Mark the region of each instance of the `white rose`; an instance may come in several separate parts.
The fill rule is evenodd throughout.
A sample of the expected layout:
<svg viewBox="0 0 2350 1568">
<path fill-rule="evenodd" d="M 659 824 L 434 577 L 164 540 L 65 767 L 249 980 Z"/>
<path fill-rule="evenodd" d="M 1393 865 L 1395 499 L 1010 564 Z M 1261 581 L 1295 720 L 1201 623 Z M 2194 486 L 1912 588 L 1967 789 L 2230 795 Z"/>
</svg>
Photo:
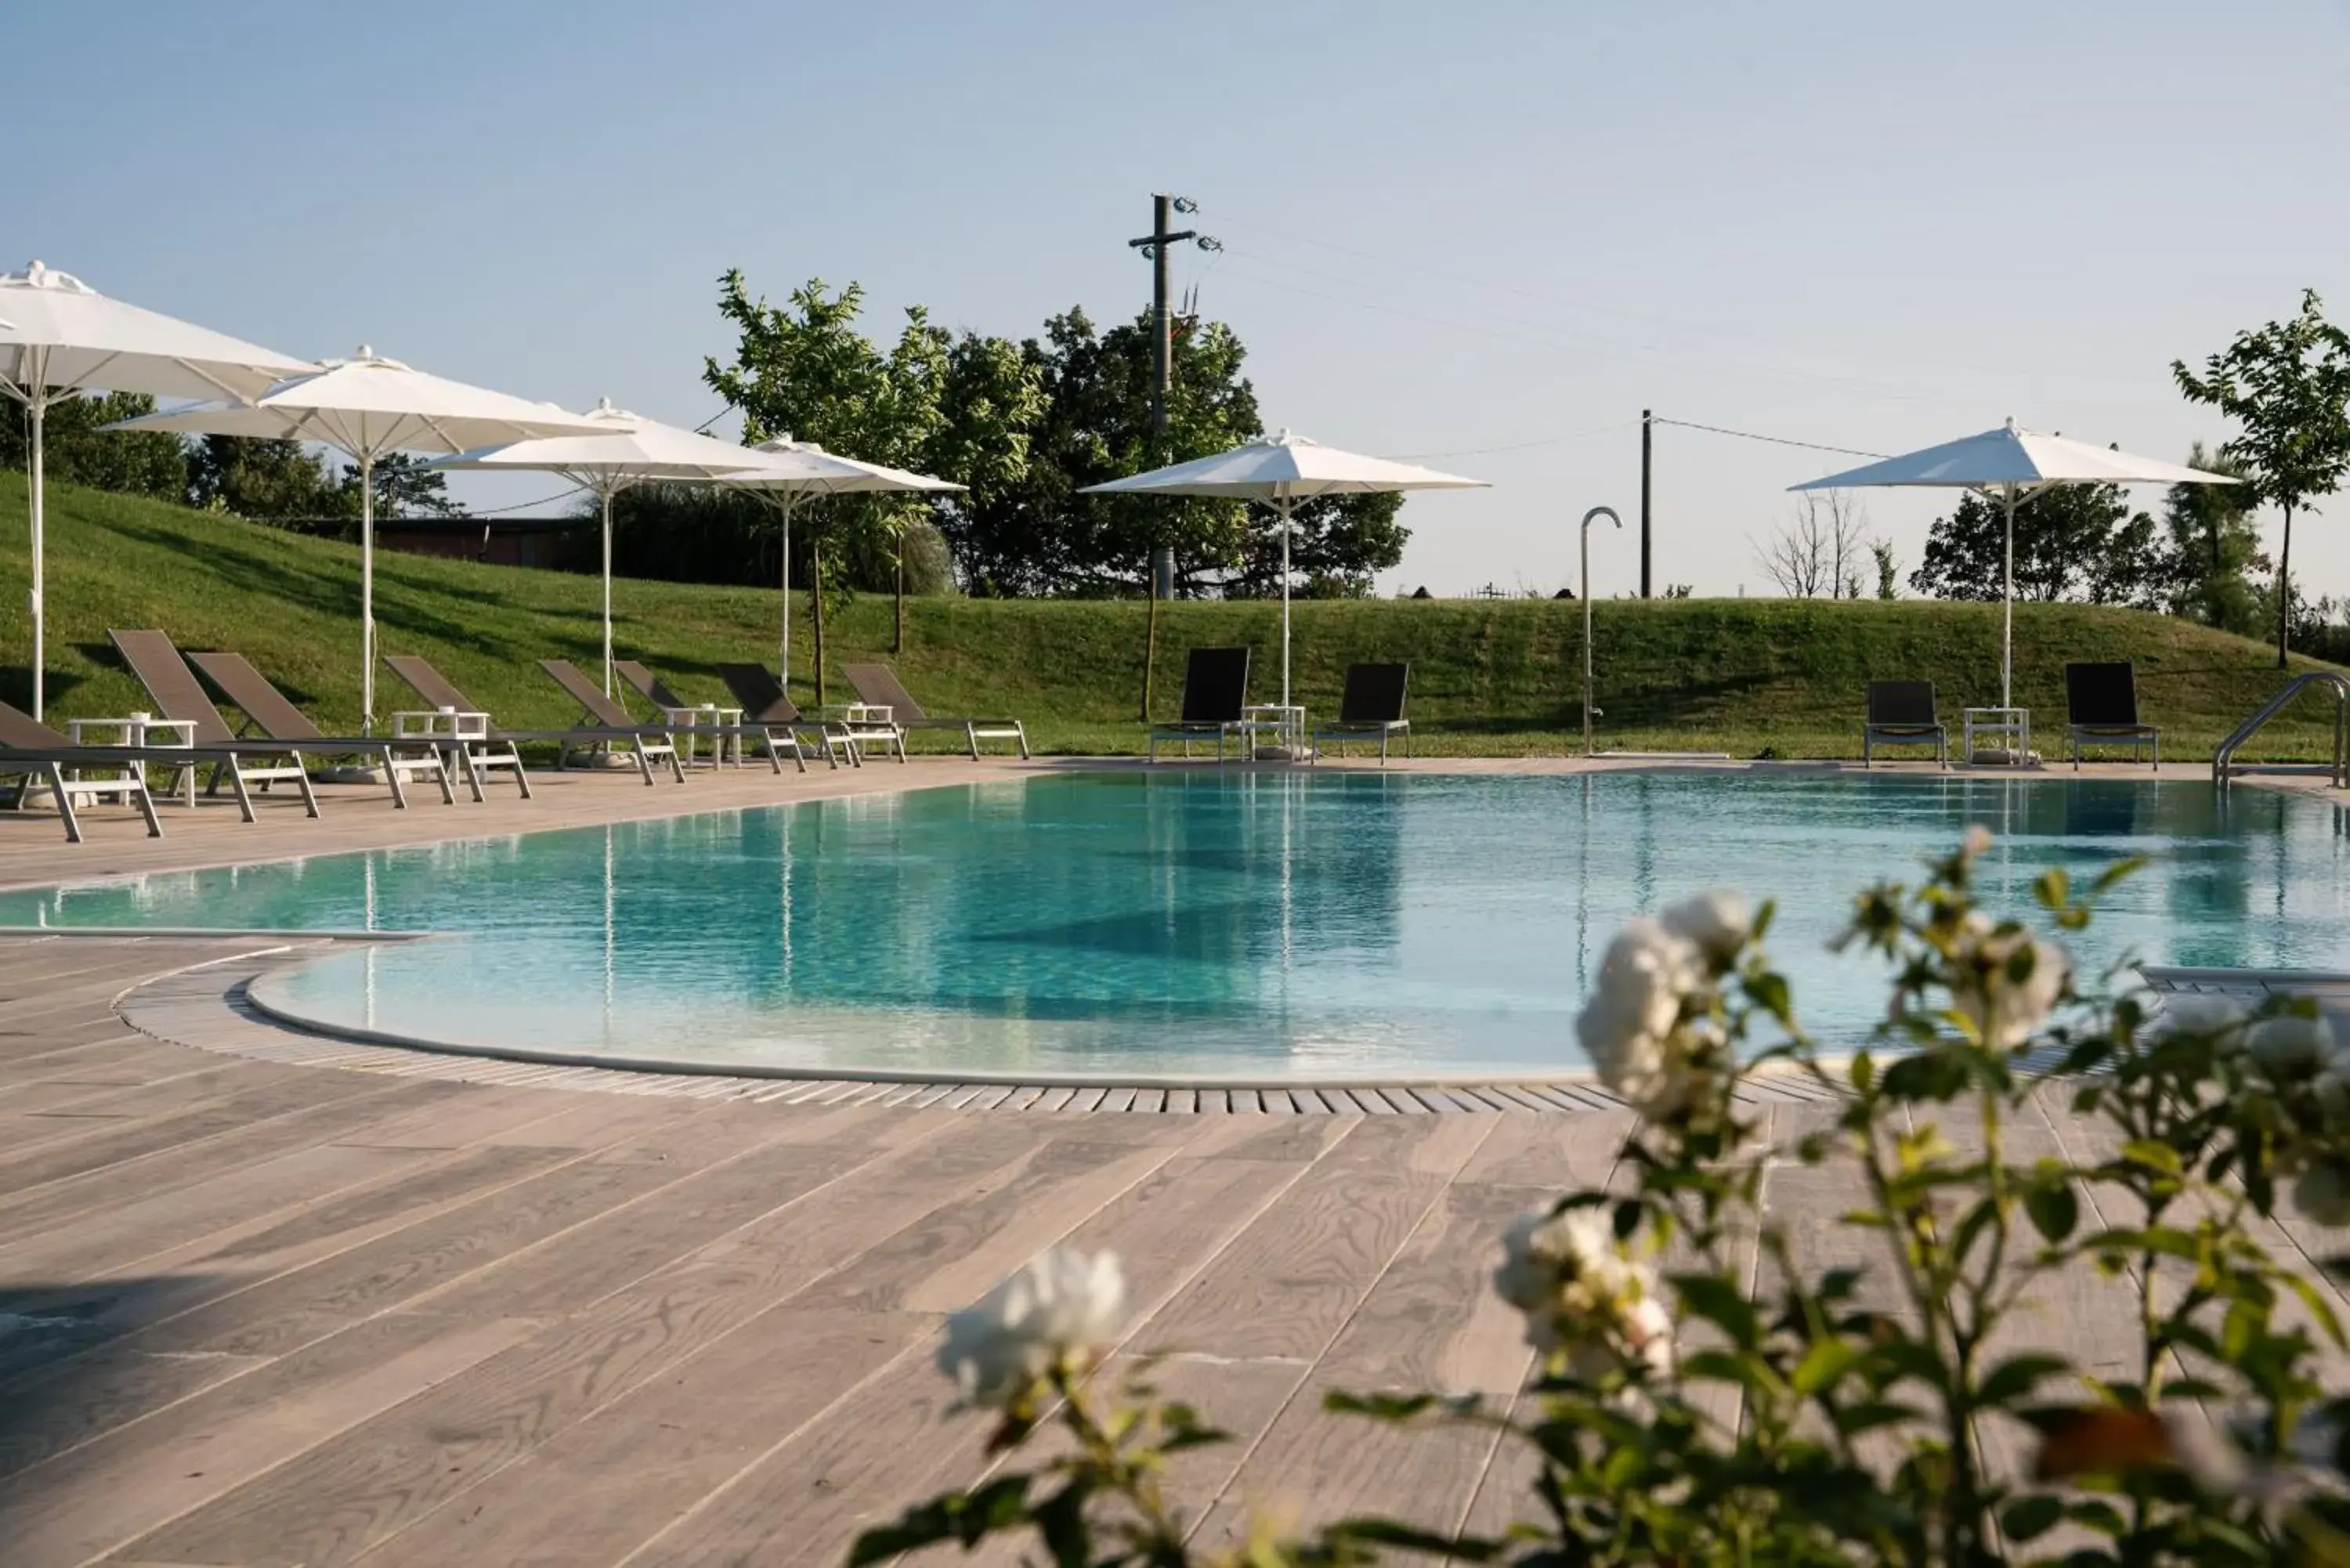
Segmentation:
<svg viewBox="0 0 2350 1568">
<path fill-rule="evenodd" d="M 2324 1017 L 2286 1014 L 2255 1021 L 2246 1033 L 2245 1044 L 2254 1059 L 2272 1079 L 2282 1082 L 2311 1076 L 2326 1065 L 2334 1054 L 2332 1030 Z"/>
<path fill-rule="evenodd" d="M 2350 1119 L 2350 1063 L 2336 1054 L 2312 1081 L 2312 1092 L 2318 1108 L 2327 1120 L 2337 1125 Z"/>
<path fill-rule="evenodd" d="M 1593 993 L 1577 1020 L 1577 1037 L 1603 1083 L 1647 1116 L 1669 1115 L 1685 1102 L 1690 1085 L 1682 1051 L 1672 1041 L 1684 1000 L 1704 988 L 1707 971 L 1694 943 L 1643 916 L 1627 923 L 1605 953 Z"/>
<path fill-rule="evenodd" d="M 2338 1165 L 2322 1162 L 2304 1172 L 2296 1183 L 2292 1196 L 2296 1208 L 2304 1217 L 2318 1224 L 2330 1227 L 2350 1226 L 2350 1172 Z"/>
<path fill-rule="evenodd" d="M 1674 1362 L 1673 1324 L 1669 1311 L 1656 1296 L 1648 1293 L 1634 1303 L 1625 1315 L 1623 1328 L 1626 1340 L 1634 1358 L 1643 1363 L 1653 1375 L 1662 1376 L 1670 1372 Z"/>
<path fill-rule="evenodd" d="M 1617 1239 L 1605 1209 L 1587 1207 L 1556 1214 L 1523 1216 L 1503 1234 L 1504 1258 L 1493 1279 L 1497 1293 L 1525 1315 L 1527 1344 L 1545 1355 L 1563 1347 L 1576 1376 L 1591 1378 L 1626 1360 L 1638 1359 L 1659 1373 L 1672 1366 L 1671 1321 L 1657 1296 L 1655 1272 L 1632 1258 Z"/>
<path fill-rule="evenodd" d="M 1070 1249 L 1053 1248 L 1014 1273 L 974 1306 L 950 1315 L 937 1363 L 955 1381 L 971 1405 L 1003 1407 L 1014 1404 L 1057 1367 L 1076 1370 L 1114 1345 L 1125 1321 L 1125 1290 L 1117 1255 L 1106 1251 L 1089 1258 Z"/>
<path fill-rule="evenodd" d="M 1961 977 L 1953 991 L 1955 1009 L 1972 1023 L 1988 1046 L 2009 1051 L 2025 1044 L 2053 1010 L 2069 976 L 2069 957 L 2061 947 L 2020 930 L 1998 936 L 1987 918 L 1977 911 L 1970 914 L 1964 930 L 1966 939 L 1954 955 Z M 2032 954 L 2027 974 L 2017 980 L 2009 971 L 2020 954 L 2027 950 Z"/>
<path fill-rule="evenodd" d="M 1752 929 L 1752 915 L 1743 898 L 1732 890 L 1713 890 L 1694 896 L 1665 910 L 1659 921 L 1666 930 L 1689 941 L 1718 963 L 1728 964 L 1745 945 Z"/>
<path fill-rule="evenodd" d="M 2165 994 L 2160 1010 L 2151 1021 L 2150 1030 L 2158 1039 L 2179 1035 L 2215 1037 L 2230 1034 L 2242 1027 L 2249 1019 L 2249 1009 L 2241 999 L 2221 992 L 2177 992 Z"/>
</svg>

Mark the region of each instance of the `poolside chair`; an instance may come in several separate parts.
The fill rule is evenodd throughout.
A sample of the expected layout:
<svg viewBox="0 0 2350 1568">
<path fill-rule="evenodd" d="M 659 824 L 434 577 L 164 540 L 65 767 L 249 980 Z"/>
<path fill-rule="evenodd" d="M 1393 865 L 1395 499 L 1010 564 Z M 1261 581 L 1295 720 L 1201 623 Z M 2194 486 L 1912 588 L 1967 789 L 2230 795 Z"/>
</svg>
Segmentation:
<svg viewBox="0 0 2350 1568">
<path fill-rule="evenodd" d="M 1187 758 L 1192 740 L 1213 737 L 1218 744 L 1218 763 L 1225 761 L 1224 740 L 1237 732 L 1244 715 L 1250 648 L 1192 648 L 1188 656 L 1181 717 L 1171 723 L 1153 724 L 1148 738 L 1147 762 L 1155 762 L 1156 747 L 1162 740 L 1181 742 Z"/>
<path fill-rule="evenodd" d="M 775 675 L 759 663 L 723 663 L 717 671 L 743 713 L 745 727 L 756 727 L 785 735 L 797 749 L 803 735 L 813 735 L 833 768 L 837 769 L 844 754 L 853 766 L 861 766 L 861 753 L 855 737 L 845 724 L 827 721 L 809 721 L 800 713 Z"/>
<path fill-rule="evenodd" d="M 444 759 L 429 742 L 370 737 L 328 737 L 240 653 L 223 651 L 195 651 L 185 656 L 246 718 L 248 731 L 255 728 L 269 740 L 302 744 L 306 755 L 344 755 L 366 758 L 369 765 L 383 767 L 395 807 L 406 808 L 403 777 L 423 777 L 438 784 L 446 805 L 456 799 Z M 471 781 L 476 802 L 484 798 L 478 781 Z"/>
<path fill-rule="evenodd" d="M 1930 745 L 1936 748 L 1938 764 L 1948 765 L 1947 726 L 1938 720 L 1934 685 L 1929 681 L 1908 680 L 1874 680 L 1867 683 L 1866 716 L 1864 722 L 1864 767 L 1872 765 L 1874 745 Z"/>
<path fill-rule="evenodd" d="M 486 711 L 475 705 L 420 656 L 383 655 L 382 663 L 433 709 L 454 714 L 478 716 L 482 732 L 433 739 L 445 752 L 456 754 L 478 794 L 484 774 L 503 769 L 514 772 L 523 799 L 534 798 L 516 742 L 549 738 L 567 732 L 515 733 L 501 731 L 490 722 Z"/>
<path fill-rule="evenodd" d="M 77 745 L 68 737 L 5 702 L 0 702 L 0 778 L 15 777 L 19 781 L 14 804 L 21 810 L 37 783 L 47 785 L 59 810 L 69 843 L 85 842 L 74 805 L 75 800 L 120 800 L 136 807 L 144 818 L 151 838 L 164 836 L 143 774 L 143 763 L 158 761 L 187 765 L 187 749 L 175 747 L 92 747 Z M 247 822 L 254 818 L 241 782 L 236 791 Z"/>
<path fill-rule="evenodd" d="M 633 755 L 648 786 L 653 784 L 652 762 L 665 757 L 678 784 L 685 783 L 685 774 L 669 726 L 640 727 L 622 705 L 608 695 L 566 659 L 544 659 L 537 661 L 542 670 L 582 707 L 583 718 L 593 722 L 580 724 L 560 755 L 560 761 L 600 746 L 621 746 Z"/>
<path fill-rule="evenodd" d="M 787 747 L 799 772 L 806 773 L 806 755 L 795 732 L 746 722 L 733 724 L 707 723 L 699 722 L 710 710 L 683 701 L 642 662 L 635 660 L 614 660 L 614 670 L 660 711 L 663 722 L 710 736 L 722 751 L 726 738 L 759 740 L 775 773 L 781 774 L 781 752 Z"/>
<path fill-rule="evenodd" d="M 1337 719 L 1315 729 L 1312 739 L 1316 743 L 1313 760 L 1319 762 L 1319 742 L 1326 738 L 1336 741 L 1342 756 L 1347 740 L 1378 740 L 1382 766 L 1387 763 L 1390 741 L 1400 736 L 1409 756 L 1410 724 L 1405 713 L 1409 665 L 1406 663 L 1355 664 L 1347 668 Z"/>
<path fill-rule="evenodd" d="M 2128 745 L 2135 755 L 2148 754 L 2153 771 L 2159 771 L 2158 729 L 2139 721 L 2132 664 L 2127 661 L 2068 662 L 2064 670 L 2068 708 L 2068 749 L 2074 770 L 2078 771 L 2082 747 L 2092 744 Z"/>
<path fill-rule="evenodd" d="M 1021 721 L 1011 718 L 993 719 L 928 715 L 887 665 L 878 664 L 845 664 L 841 670 L 864 704 L 890 709 L 892 718 L 901 731 L 926 729 L 962 732 L 972 758 L 979 758 L 981 739 L 1010 739 L 1017 742 L 1020 756 L 1025 761 L 1031 754 Z"/>
<path fill-rule="evenodd" d="M 204 793 L 214 794 L 224 775 L 234 773 L 242 789 L 257 784 L 265 794 L 272 783 L 285 779 L 296 784 L 308 816 L 317 818 L 320 810 L 300 747 L 277 741 L 255 742 L 241 739 L 233 732 L 168 636 L 160 630 L 109 630 L 109 639 L 165 718 L 192 724 L 194 742 L 212 753 L 212 771 Z"/>
</svg>

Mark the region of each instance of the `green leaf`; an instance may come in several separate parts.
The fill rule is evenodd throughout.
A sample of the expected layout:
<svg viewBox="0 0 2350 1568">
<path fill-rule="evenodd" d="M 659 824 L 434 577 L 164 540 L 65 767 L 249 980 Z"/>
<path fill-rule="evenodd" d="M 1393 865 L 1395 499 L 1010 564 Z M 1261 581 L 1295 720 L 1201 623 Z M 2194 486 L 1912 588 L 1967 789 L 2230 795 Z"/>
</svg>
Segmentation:
<svg viewBox="0 0 2350 1568">
<path fill-rule="evenodd" d="M 2062 1520 L 2064 1511 L 2063 1501 L 2054 1495 L 2037 1494 L 2020 1499 L 2009 1505 L 2001 1515 L 2001 1526 L 2011 1541 L 2028 1542 L 2044 1533 Z"/>
<path fill-rule="evenodd" d="M 1430 1394 L 1410 1395 L 1357 1395 L 1340 1390 L 1332 1390 L 1324 1397 L 1324 1410 L 1331 1413 L 1357 1415 L 1391 1422 L 1409 1421 L 1447 1402 L 1440 1397 Z"/>
<path fill-rule="evenodd" d="M 2124 1144 L 2118 1154 L 2125 1164 L 2137 1166 L 2173 1178 L 2183 1176 L 2183 1165 L 2178 1151 L 2169 1145 L 2154 1139 L 2133 1139 Z"/>
<path fill-rule="evenodd" d="M 1056 1568 L 1088 1568 L 1093 1554 L 1090 1527 L 1085 1517 L 1085 1506 L 1093 1490 L 1081 1481 L 1074 1480 L 1035 1508 L 1034 1518 L 1041 1538 L 1052 1552 Z"/>
<path fill-rule="evenodd" d="M 2064 909 L 2070 900 L 2069 879 L 2062 867 L 2050 867 L 2037 879 L 2034 888 L 2035 898 L 2043 908 L 2054 911 Z"/>
<path fill-rule="evenodd" d="M 1998 1365 L 1980 1382 L 1976 1396 L 1979 1403 L 1987 1406 L 2003 1406 L 2027 1394 L 2045 1378 L 2070 1371 L 2070 1364 L 2061 1357 L 2044 1355 L 2021 1355 Z"/>
<path fill-rule="evenodd" d="M 1756 1310 L 1744 1293 L 1729 1281 L 1714 1274 L 1687 1273 L 1669 1276 L 1687 1311 L 1715 1324 L 1739 1346 L 1751 1349 L 1760 1343 L 1762 1326 Z"/>
<path fill-rule="evenodd" d="M 2044 1239 L 2053 1243 L 2062 1242 L 2071 1235 L 2078 1221 L 2079 1210 L 2077 1196 L 2068 1180 L 2037 1187 L 2027 1193 L 2023 1203 L 2027 1217 Z"/>
<path fill-rule="evenodd" d="M 1360 1518 L 1343 1521 L 1327 1528 L 1326 1536 L 1333 1540 L 1366 1545 L 1385 1546 L 1476 1563 L 1492 1562 L 1504 1553 L 1504 1542 L 1471 1536 L 1452 1536 L 1383 1519 Z"/>
<path fill-rule="evenodd" d="M 1840 1339 L 1825 1339 L 1814 1344 L 1800 1361 L 1790 1376 L 1790 1385 L 1797 1395 L 1807 1397 L 1834 1386 L 1866 1354 L 1863 1347 Z"/>
</svg>

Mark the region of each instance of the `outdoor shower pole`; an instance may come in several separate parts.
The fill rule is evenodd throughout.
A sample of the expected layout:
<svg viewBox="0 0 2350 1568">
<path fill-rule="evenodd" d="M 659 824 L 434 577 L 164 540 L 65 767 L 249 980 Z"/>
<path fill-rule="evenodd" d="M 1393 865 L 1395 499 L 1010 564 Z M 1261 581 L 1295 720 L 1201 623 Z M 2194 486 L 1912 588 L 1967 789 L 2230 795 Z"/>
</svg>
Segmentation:
<svg viewBox="0 0 2350 1568">
<path fill-rule="evenodd" d="M 1582 710 L 1584 754 L 1587 760 L 1593 753 L 1594 686 L 1593 629 L 1594 620 L 1589 582 L 1588 535 L 1593 520 L 1603 515 L 1620 529 L 1621 520 L 1612 508 L 1603 505 L 1592 507 L 1584 516 L 1581 524 L 1581 559 L 1582 592 L 1585 625 Z"/>
<path fill-rule="evenodd" d="M 1651 597 L 1651 493 L 1653 411 L 1645 409 L 1641 415 L 1640 513 L 1640 596 L 1644 600 Z"/>
</svg>

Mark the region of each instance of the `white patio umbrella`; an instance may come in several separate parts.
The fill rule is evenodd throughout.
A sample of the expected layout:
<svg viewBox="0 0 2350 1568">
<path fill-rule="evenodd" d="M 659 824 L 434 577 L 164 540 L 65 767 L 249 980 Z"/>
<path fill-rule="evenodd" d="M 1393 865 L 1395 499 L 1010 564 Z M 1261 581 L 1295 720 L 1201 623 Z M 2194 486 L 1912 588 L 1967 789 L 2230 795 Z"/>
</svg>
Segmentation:
<svg viewBox="0 0 2350 1568">
<path fill-rule="evenodd" d="M 783 601 L 779 680 L 788 686 L 791 611 L 790 525 L 795 510 L 804 502 L 843 493 L 961 493 L 965 487 L 948 481 L 830 453 L 816 443 L 797 441 L 787 434 L 747 448 L 764 459 L 761 467 L 719 477 L 712 482 L 727 487 L 753 490 L 768 497 L 780 512 L 782 526 L 782 587 Z"/>
<path fill-rule="evenodd" d="M 1289 560 L 1292 514 L 1296 502 L 1326 495 L 1486 487 L 1488 483 L 1329 447 L 1285 431 L 1259 437 L 1223 452 L 1082 489 L 1079 493 L 1155 493 L 1238 498 L 1268 503 L 1279 514 L 1282 547 L 1282 704 L 1288 707 L 1291 695 Z"/>
<path fill-rule="evenodd" d="M 48 268 L 36 259 L 21 273 L 0 275 L 0 392 L 28 410 L 33 714 L 41 718 L 45 701 L 45 514 L 42 431 L 48 407 L 92 389 L 166 397 L 250 399 L 286 375 L 313 368 L 303 361 L 105 296 L 70 275 Z"/>
<path fill-rule="evenodd" d="M 704 482 L 759 465 L 763 455 L 751 449 L 616 409 L 607 398 L 585 417 L 598 428 L 598 433 L 543 437 L 474 449 L 435 462 L 434 468 L 494 472 L 546 472 L 567 476 L 599 499 L 602 521 L 602 660 L 604 689 L 608 697 L 614 691 L 611 607 L 613 506 L 615 496 L 632 486 L 648 483 Z"/>
<path fill-rule="evenodd" d="M 365 726 L 372 732 L 375 681 L 375 628 L 372 612 L 373 545 L 372 466 L 384 455 L 400 451 L 450 454 L 497 442 L 543 436 L 598 432 L 608 428 L 549 403 L 535 402 L 420 372 L 362 346 L 352 359 L 331 360 L 272 385 L 247 404 L 215 402 L 136 418 L 110 427 L 309 441 L 330 445 L 353 459 L 360 468 L 362 504 L 362 698 Z"/>
<path fill-rule="evenodd" d="M 2002 707 L 2012 706 L 2013 518 L 2019 502 L 2043 490 L 2065 483 L 2237 483 L 2236 480 L 2209 472 L 2125 453 L 2116 449 L 2021 429 L 2011 417 L 2003 427 L 1789 487 L 1794 491 L 1871 487 L 1927 487 L 1969 489 L 2004 504 L 2005 523 L 2002 592 L 2003 598 Z"/>
</svg>

